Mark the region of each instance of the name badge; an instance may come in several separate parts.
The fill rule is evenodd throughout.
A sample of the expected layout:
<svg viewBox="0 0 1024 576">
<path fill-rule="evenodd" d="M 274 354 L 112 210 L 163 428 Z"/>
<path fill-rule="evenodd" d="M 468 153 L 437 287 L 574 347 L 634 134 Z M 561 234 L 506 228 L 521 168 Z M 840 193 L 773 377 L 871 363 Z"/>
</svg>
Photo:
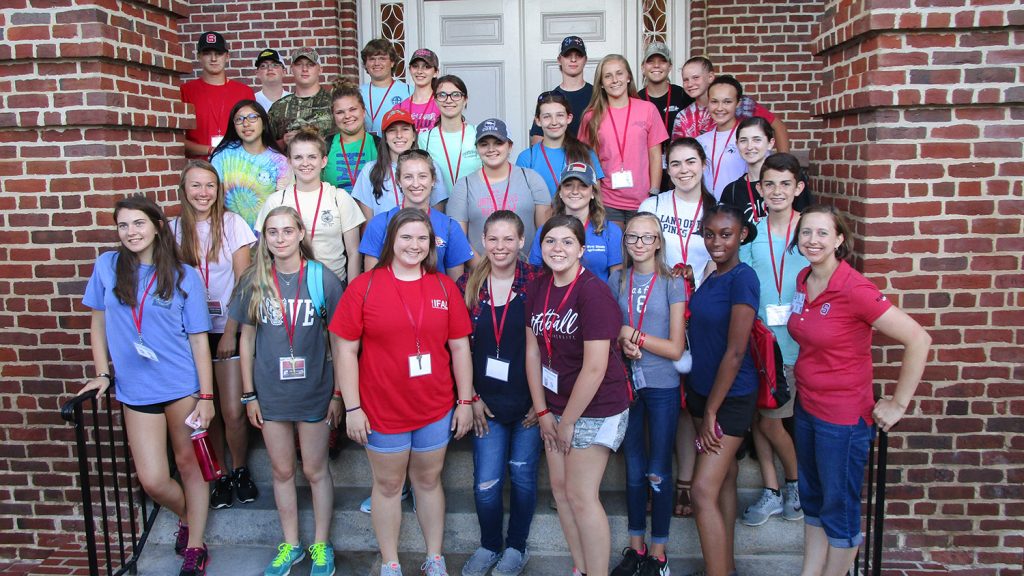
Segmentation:
<svg viewBox="0 0 1024 576">
<path fill-rule="evenodd" d="M 141 357 L 157 362 L 159 361 L 155 351 L 150 348 L 140 341 L 136 341 L 134 345 L 136 351 Z"/>
<path fill-rule="evenodd" d="M 558 374 L 552 369 L 546 366 L 542 366 L 542 383 L 545 388 L 556 394 L 558 393 Z"/>
<path fill-rule="evenodd" d="M 805 304 L 806 297 L 806 293 L 796 292 L 794 295 L 791 305 L 792 313 L 798 314 L 802 314 L 803 309 Z"/>
<path fill-rule="evenodd" d="M 223 139 L 223 135 L 216 135 L 211 137 L 211 146 L 215 148 L 220 144 Z"/>
<path fill-rule="evenodd" d="M 783 326 L 787 324 L 792 309 L 790 305 L 766 305 L 767 326 Z"/>
<path fill-rule="evenodd" d="M 279 360 L 279 377 L 281 381 L 290 380 L 294 380 L 305 379 L 306 375 L 306 361 L 304 357 L 281 357 Z"/>
<path fill-rule="evenodd" d="M 207 300 L 207 304 L 208 312 L 210 316 L 223 316 L 223 307 L 221 302 L 217 300 Z"/>
<path fill-rule="evenodd" d="M 633 381 L 633 386 L 634 390 L 639 390 L 647 387 L 643 371 L 638 361 L 633 361 L 631 364 L 631 369 Z"/>
<path fill-rule="evenodd" d="M 500 358 L 488 356 L 485 371 L 486 376 L 504 382 L 508 382 L 508 375 L 510 364 L 510 362 L 500 359 Z"/>
<path fill-rule="evenodd" d="M 417 377 L 431 374 L 431 358 L 430 354 L 414 355 L 409 356 L 408 360 L 409 364 L 409 371 L 410 377 Z"/>
<path fill-rule="evenodd" d="M 613 172 L 611 176 L 611 183 L 613 189 L 633 188 L 633 181 L 632 172 L 629 170 L 621 170 L 617 172 Z"/>
</svg>

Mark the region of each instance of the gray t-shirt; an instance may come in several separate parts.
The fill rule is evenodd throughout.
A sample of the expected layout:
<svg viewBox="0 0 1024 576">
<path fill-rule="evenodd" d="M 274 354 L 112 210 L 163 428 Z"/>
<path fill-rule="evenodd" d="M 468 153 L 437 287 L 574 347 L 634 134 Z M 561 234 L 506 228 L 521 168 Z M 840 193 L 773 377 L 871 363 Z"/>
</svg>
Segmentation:
<svg viewBox="0 0 1024 576">
<path fill-rule="evenodd" d="M 654 285 L 652 293 L 648 295 L 653 274 L 635 274 L 633 278 L 633 296 L 629 296 L 629 272 L 617 270 L 612 272 L 609 278 L 609 284 L 622 313 L 624 323 L 629 323 L 629 306 L 633 307 L 633 327 L 639 320 L 639 315 L 646 297 L 651 299 L 646 305 L 642 327 L 643 332 L 655 337 L 669 338 L 670 322 L 670 305 L 686 301 L 685 287 L 681 278 L 658 278 Z M 647 387 L 668 389 L 678 387 L 680 382 L 679 375 L 672 364 L 675 359 L 665 358 L 645 350 L 638 364 Z M 620 274 L 626 274 L 624 284 L 620 284 Z"/>
<path fill-rule="evenodd" d="M 485 255 L 482 242 L 483 226 L 487 217 L 502 206 L 516 213 L 523 220 L 525 227 L 525 243 L 522 252 L 523 260 L 528 258 L 536 230 L 534 212 L 536 205 L 549 206 L 551 203 L 551 195 L 542 177 L 532 169 L 514 166 L 509 180 L 492 183 L 493 198 L 483 178 L 483 172 L 480 170 L 461 179 L 456 183 L 447 203 L 446 212 L 455 221 L 468 223 L 468 238 L 475 253 Z M 505 202 L 506 186 L 508 187 L 508 198 Z"/>
<path fill-rule="evenodd" d="M 280 380 L 280 358 L 289 356 L 289 342 L 284 320 L 295 321 L 291 314 L 296 309 L 295 298 L 298 273 L 287 274 L 277 273 L 278 281 L 284 296 L 287 313 L 283 314 L 280 298 L 266 298 L 260 310 L 261 319 L 257 325 L 246 315 L 252 293 L 250 287 L 242 287 L 237 297 L 232 300 L 229 309 L 230 316 L 240 323 L 257 326 L 253 377 L 263 419 L 274 421 L 318 421 L 325 418 L 334 386 L 333 366 L 329 351 L 328 332 L 309 296 L 305 272 L 298 288 L 299 292 L 293 346 L 295 357 L 305 359 L 305 379 Z M 325 305 L 329 322 L 342 295 L 341 281 L 325 267 L 323 275 Z"/>
</svg>

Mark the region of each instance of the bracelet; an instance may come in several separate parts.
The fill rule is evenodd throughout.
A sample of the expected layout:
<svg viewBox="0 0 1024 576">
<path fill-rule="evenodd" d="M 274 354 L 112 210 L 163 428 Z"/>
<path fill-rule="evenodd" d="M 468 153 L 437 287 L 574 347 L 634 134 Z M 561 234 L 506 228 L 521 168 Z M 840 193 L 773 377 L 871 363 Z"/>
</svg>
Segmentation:
<svg viewBox="0 0 1024 576">
<path fill-rule="evenodd" d="M 332 394 L 333 397 L 336 398 L 342 398 L 342 393 L 336 389 L 335 389 Z"/>
<path fill-rule="evenodd" d="M 252 392 L 243 392 L 241 396 L 241 398 L 246 399 L 256 398 L 258 394 L 254 391 L 250 391 Z"/>
<path fill-rule="evenodd" d="M 478 394 L 475 394 L 472 399 L 473 402 L 479 401 L 481 398 L 482 397 Z"/>
<path fill-rule="evenodd" d="M 479 396 L 475 396 L 469 400 L 465 400 L 459 399 L 456 402 L 457 405 L 471 405 L 476 402 L 479 398 Z"/>
<path fill-rule="evenodd" d="M 550 409 L 545 409 L 536 413 L 536 416 L 538 419 L 550 413 Z"/>
<path fill-rule="evenodd" d="M 201 400 L 214 400 L 214 394 L 210 393 L 199 393 L 198 395 L 198 399 Z"/>
<path fill-rule="evenodd" d="M 357 405 L 357 406 L 350 408 L 345 409 L 346 414 L 347 413 L 350 413 L 361 409 L 361 405 Z"/>
<path fill-rule="evenodd" d="M 103 372 L 104 373 L 100 373 L 95 377 L 98 378 L 105 378 L 109 381 L 112 381 L 111 375 L 109 373 Z"/>
<path fill-rule="evenodd" d="M 258 401 L 258 399 L 254 393 L 253 392 L 251 396 L 242 395 L 241 400 L 241 404 L 246 405 L 249 403 Z"/>
<path fill-rule="evenodd" d="M 635 329 L 630 339 L 630 343 L 636 344 L 639 338 L 640 333 L 639 330 Z"/>
<path fill-rule="evenodd" d="M 334 395 L 333 397 L 332 395 L 331 401 L 336 402 L 342 402 L 342 397 L 338 395 Z"/>
<path fill-rule="evenodd" d="M 637 342 L 636 344 L 638 348 L 642 348 L 645 342 L 647 336 L 646 333 L 641 332 Z"/>
</svg>

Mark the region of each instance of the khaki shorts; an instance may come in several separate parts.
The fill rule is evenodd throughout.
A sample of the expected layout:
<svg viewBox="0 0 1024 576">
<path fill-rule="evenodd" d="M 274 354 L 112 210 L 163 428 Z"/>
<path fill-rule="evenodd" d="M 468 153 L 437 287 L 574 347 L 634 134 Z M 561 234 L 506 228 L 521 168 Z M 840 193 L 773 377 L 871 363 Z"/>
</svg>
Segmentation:
<svg viewBox="0 0 1024 576">
<path fill-rule="evenodd" d="M 797 392 L 794 365 L 784 365 L 784 374 L 789 385 L 790 395 L 789 401 L 785 404 L 775 409 L 759 409 L 759 413 L 765 417 L 780 419 L 791 417 L 794 413 L 794 404 Z"/>
</svg>

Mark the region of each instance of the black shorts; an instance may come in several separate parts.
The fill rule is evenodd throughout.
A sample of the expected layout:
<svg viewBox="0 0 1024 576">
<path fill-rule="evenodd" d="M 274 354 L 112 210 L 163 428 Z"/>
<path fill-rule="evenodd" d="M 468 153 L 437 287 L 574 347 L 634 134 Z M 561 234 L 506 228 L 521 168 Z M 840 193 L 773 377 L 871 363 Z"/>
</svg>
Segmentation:
<svg viewBox="0 0 1024 576">
<path fill-rule="evenodd" d="M 215 362 L 217 360 L 216 353 L 217 347 L 221 339 L 225 335 L 222 333 L 207 332 L 211 356 L 211 357 Z M 238 358 L 238 348 L 240 337 L 240 332 L 236 332 L 234 336 L 235 338 L 235 349 L 236 351 L 232 358 Z"/>
<path fill-rule="evenodd" d="M 725 435 L 743 438 L 750 428 L 756 411 L 757 391 L 747 396 L 726 397 L 717 413 L 717 421 Z M 694 418 L 703 418 L 707 401 L 707 397 L 700 394 L 687 384 L 684 388 L 687 409 Z"/>
<path fill-rule="evenodd" d="M 164 414 L 165 410 L 167 406 L 180 400 L 185 397 L 180 398 L 146 405 L 131 405 L 126 403 L 122 403 L 123 406 L 136 412 L 148 414 Z"/>
</svg>

